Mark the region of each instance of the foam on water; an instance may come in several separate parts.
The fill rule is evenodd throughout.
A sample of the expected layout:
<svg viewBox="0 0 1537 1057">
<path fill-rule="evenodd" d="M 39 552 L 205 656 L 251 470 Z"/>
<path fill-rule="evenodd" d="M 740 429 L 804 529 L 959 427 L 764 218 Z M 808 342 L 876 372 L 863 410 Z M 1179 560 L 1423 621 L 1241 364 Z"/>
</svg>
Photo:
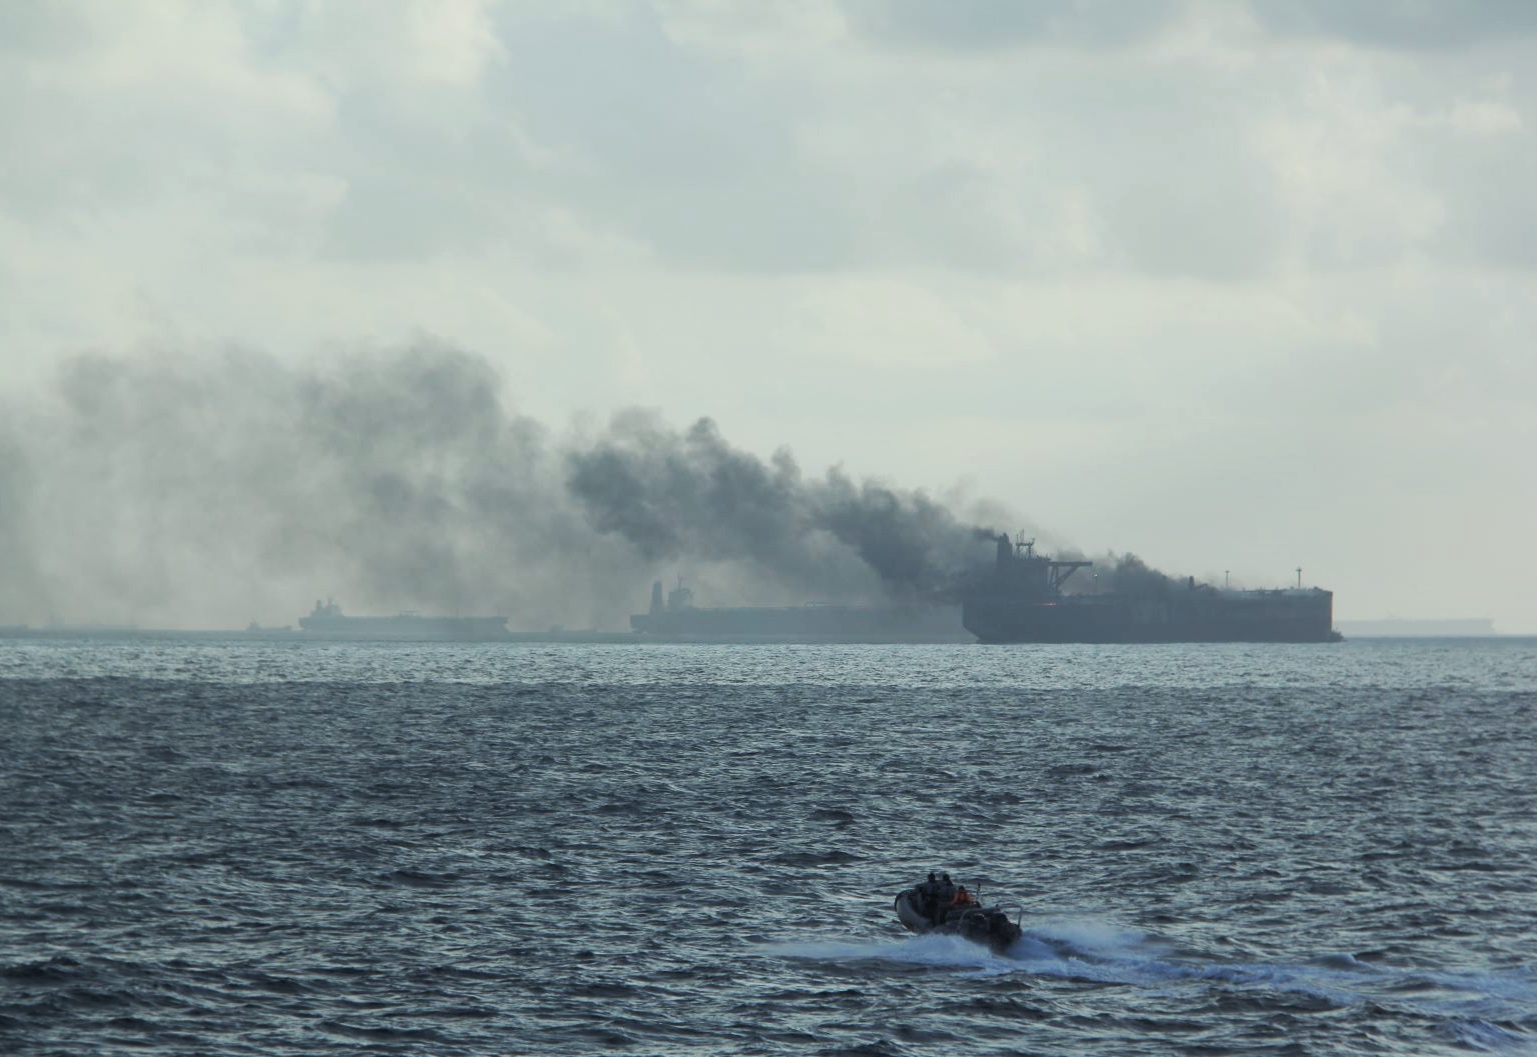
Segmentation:
<svg viewBox="0 0 1537 1057">
<path fill-rule="evenodd" d="M 1007 954 L 996 954 L 987 947 L 949 935 L 928 935 L 897 939 L 866 941 L 795 941 L 764 945 L 763 952 L 785 957 L 817 961 L 841 961 L 846 962 L 879 961 L 903 964 L 993 972 L 1017 971 L 1018 967 Z"/>
<path fill-rule="evenodd" d="M 821 961 L 863 962 L 874 961 L 959 970 L 967 977 L 990 977 L 1008 974 L 1156 989 L 1171 987 L 1262 995 L 1289 993 L 1324 1002 L 1331 1008 L 1371 1007 L 1436 1021 L 1439 1035 L 1479 1050 L 1512 1053 L 1537 1053 L 1532 1026 L 1537 1004 L 1537 972 L 1527 967 L 1504 973 L 1429 972 L 1362 961 L 1347 953 L 1291 963 L 1236 962 L 1191 955 L 1174 956 L 1174 946 L 1138 930 L 1101 920 L 1064 918 L 1031 924 L 1017 942 L 1003 953 L 945 934 L 857 942 L 804 940 L 765 946 L 765 951 L 785 957 Z M 1421 985 L 1433 981 L 1435 994 L 1425 994 Z M 1411 999 L 1400 995 L 1406 989 L 1415 992 Z"/>
</svg>

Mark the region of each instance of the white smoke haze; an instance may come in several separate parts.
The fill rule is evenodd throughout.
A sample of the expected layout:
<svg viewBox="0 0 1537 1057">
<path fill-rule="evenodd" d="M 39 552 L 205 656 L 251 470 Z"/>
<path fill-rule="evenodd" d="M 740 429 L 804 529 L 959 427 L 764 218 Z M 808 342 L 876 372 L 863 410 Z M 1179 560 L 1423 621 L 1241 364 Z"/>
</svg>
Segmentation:
<svg viewBox="0 0 1537 1057">
<path fill-rule="evenodd" d="M 623 410 L 597 435 L 561 434 L 512 409 L 501 377 L 483 357 L 427 340 L 384 353 L 342 355 L 298 368 L 253 350 L 77 357 L 43 398 L 16 408 L 0 447 L 0 498 L 7 547 L 0 623 L 101 622 L 166 627 L 225 627 L 292 622 L 316 596 L 334 596 L 350 613 L 506 614 L 515 628 L 618 628 L 647 602 L 650 580 L 683 573 L 703 602 L 768 604 L 813 601 L 871 602 L 927 597 L 981 553 L 978 528 L 927 496 L 832 472 L 807 478 L 784 448 L 765 461 L 730 446 L 707 418 L 680 431 L 645 410 Z"/>
</svg>

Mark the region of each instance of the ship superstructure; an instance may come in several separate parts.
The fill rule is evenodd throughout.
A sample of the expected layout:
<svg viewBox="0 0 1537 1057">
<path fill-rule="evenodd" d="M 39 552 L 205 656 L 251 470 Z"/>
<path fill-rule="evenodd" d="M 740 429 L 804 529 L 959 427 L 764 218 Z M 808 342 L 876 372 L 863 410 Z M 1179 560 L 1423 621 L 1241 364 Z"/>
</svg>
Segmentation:
<svg viewBox="0 0 1537 1057">
<path fill-rule="evenodd" d="M 1332 592 L 1315 587 L 1298 587 L 1263 590 L 1239 590 L 1154 575 L 1137 589 L 1073 594 L 1064 588 L 1076 571 L 1093 566 L 1088 561 L 1057 561 L 1036 553 L 1033 539 L 998 537 L 995 567 L 970 579 L 962 589 L 962 621 L 967 630 L 986 643 L 1063 642 L 1105 643 L 1126 642 L 1326 642 L 1340 639 L 1332 620 Z"/>
</svg>

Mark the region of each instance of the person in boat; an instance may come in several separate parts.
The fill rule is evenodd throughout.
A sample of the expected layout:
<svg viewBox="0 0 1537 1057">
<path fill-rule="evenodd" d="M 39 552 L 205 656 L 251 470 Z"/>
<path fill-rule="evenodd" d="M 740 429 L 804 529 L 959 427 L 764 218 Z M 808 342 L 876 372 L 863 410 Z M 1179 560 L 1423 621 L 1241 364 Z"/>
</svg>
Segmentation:
<svg viewBox="0 0 1537 1057">
<path fill-rule="evenodd" d="M 931 871 L 927 876 L 927 880 L 916 887 L 916 894 L 918 898 L 918 908 L 922 914 L 930 920 L 937 922 L 941 908 L 940 894 L 940 883 L 937 879 L 935 873 Z"/>
<path fill-rule="evenodd" d="M 977 900 L 963 884 L 957 888 L 953 898 L 949 904 L 949 908 L 954 908 L 973 907 L 979 905 Z"/>
<path fill-rule="evenodd" d="M 915 890 L 919 911 L 934 924 L 939 924 L 945 919 L 955 894 L 955 887 L 947 873 L 938 876 L 932 871 L 928 873 L 926 881 L 916 886 Z"/>
</svg>

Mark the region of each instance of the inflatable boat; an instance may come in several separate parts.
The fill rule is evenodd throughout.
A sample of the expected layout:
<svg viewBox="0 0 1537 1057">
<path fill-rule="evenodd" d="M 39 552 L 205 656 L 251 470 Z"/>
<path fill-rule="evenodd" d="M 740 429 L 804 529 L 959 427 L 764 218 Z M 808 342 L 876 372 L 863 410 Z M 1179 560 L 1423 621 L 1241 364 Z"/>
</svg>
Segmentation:
<svg viewBox="0 0 1537 1057">
<path fill-rule="evenodd" d="M 937 875 L 930 873 L 927 881 L 898 893 L 894 898 L 893 905 L 899 920 L 909 931 L 919 934 L 949 934 L 987 946 L 1001 952 L 1022 936 L 1021 922 L 1023 910 L 1016 904 L 982 904 L 979 886 L 972 889 L 953 883 L 948 874 Z"/>
</svg>

